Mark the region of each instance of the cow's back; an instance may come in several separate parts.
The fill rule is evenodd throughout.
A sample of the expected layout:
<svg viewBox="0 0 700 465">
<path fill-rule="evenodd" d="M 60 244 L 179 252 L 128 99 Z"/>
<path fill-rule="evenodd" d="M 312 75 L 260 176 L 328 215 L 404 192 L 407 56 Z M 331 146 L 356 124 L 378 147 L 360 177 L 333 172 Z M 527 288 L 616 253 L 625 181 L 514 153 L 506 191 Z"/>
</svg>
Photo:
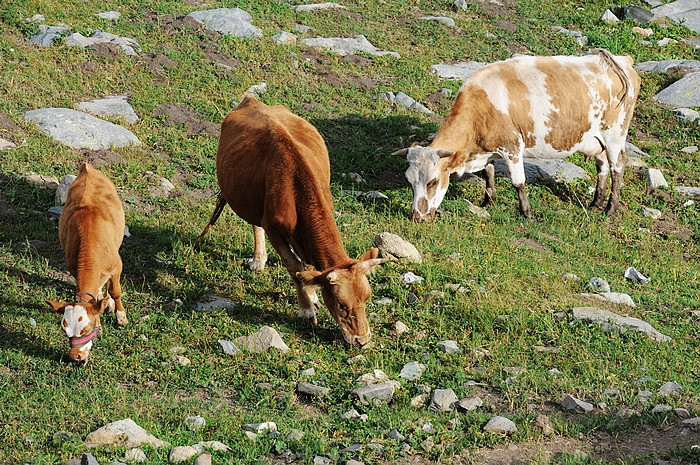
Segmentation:
<svg viewBox="0 0 700 465">
<path fill-rule="evenodd" d="M 301 189 L 316 192 L 323 202 L 331 202 L 329 189 L 330 177 L 330 168 L 326 146 L 320 134 L 310 123 L 292 113 L 283 106 L 268 106 L 251 97 L 246 97 L 237 108 L 230 112 L 223 122 L 217 155 L 217 178 L 225 199 L 234 211 L 249 223 L 261 226 L 263 215 L 272 211 L 281 214 L 294 214 L 298 202 L 297 195 Z"/>
<path fill-rule="evenodd" d="M 79 174 L 69 188 L 67 199 L 59 220 L 59 239 L 66 252 L 66 260 L 70 271 L 75 275 L 78 259 L 96 259 L 95 257 L 87 258 L 91 254 L 101 255 L 106 262 L 118 256 L 118 250 L 123 240 L 125 224 L 124 211 L 115 186 L 110 179 L 87 163 L 82 164 Z"/>
</svg>

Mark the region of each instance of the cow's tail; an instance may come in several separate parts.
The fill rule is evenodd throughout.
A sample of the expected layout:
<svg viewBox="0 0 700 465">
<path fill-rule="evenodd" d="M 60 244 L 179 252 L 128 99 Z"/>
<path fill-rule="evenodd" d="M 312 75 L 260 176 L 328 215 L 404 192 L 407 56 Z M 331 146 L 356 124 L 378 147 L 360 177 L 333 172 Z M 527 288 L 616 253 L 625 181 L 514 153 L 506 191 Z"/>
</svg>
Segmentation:
<svg viewBox="0 0 700 465">
<path fill-rule="evenodd" d="M 202 232 L 194 242 L 192 247 L 196 247 L 199 242 L 203 237 L 216 222 L 220 216 L 223 210 L 226 205 L 226 201 L 221 191 L 218 194 L 216 205 L 213 213 L 207 225 Z"/>
<path fill-rule="evenodd" d="M 619 100 L 619 105 L 623 105 L 628 95 L 631 84 L 627 73 L 617 62 L 612 54 L 607 49 L 599 48 L 591 51 L 590 53 L 600 56 L 604 64 L 608 66 L 619 78 L 622 84 L 622 90 L 618 96 Z"/>
</svg>

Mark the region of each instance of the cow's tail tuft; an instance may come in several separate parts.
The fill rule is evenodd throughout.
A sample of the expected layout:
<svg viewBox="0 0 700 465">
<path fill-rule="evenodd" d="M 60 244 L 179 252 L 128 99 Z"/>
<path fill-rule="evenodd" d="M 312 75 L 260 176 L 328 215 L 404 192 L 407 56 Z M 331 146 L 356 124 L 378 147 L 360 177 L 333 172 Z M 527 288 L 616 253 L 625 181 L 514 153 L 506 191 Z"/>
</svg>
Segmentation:
<svg viewBox="0 0 700 465">
<path fill-rule="evenodd" d="M 216 206 L 209 221 L 207 225 L 202 232 L 194 242 L 192 246 L 193 248 L 196 247 L 199 242 L 203 237 L 216 222 L 221 214 L 226 205 L 226 201 L 222 193 L 223 192 L 219 192 L 217 198 Z"/>
<path fill-rule="evenodd" d="M 603 64 L 608 66 L 618 77 L 622 84 L 622 90 L 618 96 L 619 100 L 619 105 L 623 105 L 628 95 L 629 89 L 632 86 L 626 71 L 618 64 L 613 55 L 608 50 L 601 48 L 590 50 L 589 54 L 597 54 L 602 60 Z"/>
</svg>

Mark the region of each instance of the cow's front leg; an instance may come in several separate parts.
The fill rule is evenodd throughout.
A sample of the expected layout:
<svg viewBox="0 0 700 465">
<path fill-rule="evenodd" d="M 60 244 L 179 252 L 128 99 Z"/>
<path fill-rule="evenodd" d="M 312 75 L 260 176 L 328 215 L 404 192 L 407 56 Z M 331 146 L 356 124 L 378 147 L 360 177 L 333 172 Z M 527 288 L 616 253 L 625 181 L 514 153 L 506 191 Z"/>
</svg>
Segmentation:
<svg viewBox="0 0 700 465">
<path fill-rule="evenodd" d="M 252 258 L 248 260 L 248 264 L 251 271 L 256 272 L 263 271 L 268 257 L 266 250 L 265 236 L 265 232 L 262 227 L 253 225 L 254 241 L 254 253 Z"/>
<path fill-rule="evenodd" d="M 124 326 L 128 324 L 128 320 L 126 316 L 126 313 L 121 301 L 122 291 L 120 284 L 120 278 L 122 270 L 121 259 L 117 270 L 110 280 L 110 284 L 109 293 L 114 303 L 114 308 L 116 315 L 118 326 Z"/>
<path fill-rule="evenodd" d="M 520 154 L 500 153 L 505 162 L 511 179 L 511 183 L 518 193 L 519 203 L 519 208 L 522 215 L 526 218 L 531 218 L 532 211 L 525 189 L 525 183 L 526 179 L 524 169 L 524 164 L 522 155 Z"/>
<path fill-rule="evenodd" d="M 486 183 L 485 195 L 481 205 L 483 207 L 491 206 L 495 202 L 496 198 L 495 181 L 495 169 L 493 163 L 488 163 L 484 169 L 484 175 Z"/>
<path fill-rule="evenodd" d="M 605 205 L 607 188 L 607 183 L 609 171 L 609 164 L 607 158 L 607 154 L 604 152 L 596 156 L 596 165 L 597 177 L 596 188 L 593 199 L 589 207 L 594 210 L 602 211 Z"/>
<path fill-rule="evenodd" d="M 281 257 L 296 287 L 298 304 L 299 308 L 298 314 L 299 318 L 308 319 L 317 325 L 317 319 L 315 310 L 320 307 L 320 303 L 315 291 L 308 291 L 304 289 L 301 282 L 296 275 L 297 272 L 305 271 L 305 266 L 292 251 L 290 246 L 282 236 L 275 231 L 267 230 L 267 236 L 271 244 Z"/>
</svg>

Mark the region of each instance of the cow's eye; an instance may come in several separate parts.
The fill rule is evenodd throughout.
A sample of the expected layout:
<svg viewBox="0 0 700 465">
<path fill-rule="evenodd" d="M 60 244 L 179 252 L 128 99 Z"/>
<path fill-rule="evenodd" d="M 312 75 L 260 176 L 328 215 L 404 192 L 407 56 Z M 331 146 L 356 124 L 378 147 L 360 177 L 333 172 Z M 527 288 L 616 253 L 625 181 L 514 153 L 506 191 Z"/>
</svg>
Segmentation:
<svg viewBox="0 0 700 465">
<path fill-rule="evenodd" d="M 427 183 L 427 192 L 430 196 L 434 195 L 438 185 L 438 179 L 434 179 Z"/>
</svg>

